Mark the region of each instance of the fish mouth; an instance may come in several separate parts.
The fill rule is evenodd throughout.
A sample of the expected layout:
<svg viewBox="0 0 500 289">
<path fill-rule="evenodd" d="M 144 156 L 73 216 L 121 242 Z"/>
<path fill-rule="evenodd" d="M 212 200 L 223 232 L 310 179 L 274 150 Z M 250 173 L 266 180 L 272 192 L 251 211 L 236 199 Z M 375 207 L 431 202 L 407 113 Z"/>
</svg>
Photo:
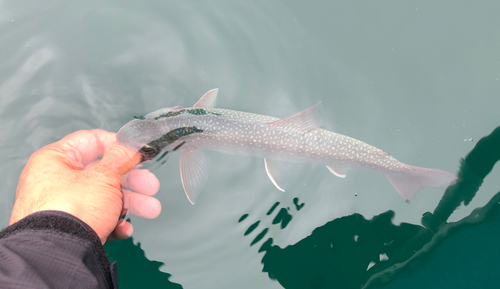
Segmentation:
<svg viewBox="0 0 500 289">
<path fill-rule="evenodd" d="M 148 144 L 147 144 L 137 151 L 143 156 L 141 157 L 143 157 L 141 162 L 145 162 L 153 159 L 154 158 L 159 154 L 166 148 L 167 148 L 164 153 L 163 154 L 157 161 L 161 160 L 167 153 L 176 151 L 177 150 L 183 146 L 187 142 L 185 141 L 180 141 L 182 142 L 176 144 L 174 145 L 176 146 L 171 149 L 168 148 L 172 144 L 164 145 L 160 145 L 152 146 Z"/>
<path fill-rule="evenodd" d="M 140 162 L 145 162 L 151 160 L 159 154 L 163 149 L 163 147 L 159 146 L 152 146 L 146 145 L 137 151 L 142 155 L 142 161 Z"/>
</svg>

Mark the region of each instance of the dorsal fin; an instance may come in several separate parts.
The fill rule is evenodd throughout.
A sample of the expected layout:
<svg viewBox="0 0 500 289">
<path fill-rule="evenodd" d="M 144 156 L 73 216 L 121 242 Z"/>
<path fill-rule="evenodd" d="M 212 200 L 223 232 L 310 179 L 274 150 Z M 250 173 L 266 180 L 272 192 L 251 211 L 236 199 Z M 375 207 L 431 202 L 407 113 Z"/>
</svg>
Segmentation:
<svg viewBox="0 0 500 289">
<path fill-rule="evenodd" d="M 300 134 L 304 134 L 318 127 L 322 124 L 322 120 L 317 111 L 319 103 L 318 104 L 299 112 L 281 119 L 268 123 L 272 128 L 295 132 Z"/>
<path fill-rule="evenodd" d="M 195 105 L 192 106 L 194 107 L 200 107 L 211 108 L 215 107 L 218 92 L 218 88 L 216 88 L 211 90 L 210 90 L 203 95 Z"/>
</svg>

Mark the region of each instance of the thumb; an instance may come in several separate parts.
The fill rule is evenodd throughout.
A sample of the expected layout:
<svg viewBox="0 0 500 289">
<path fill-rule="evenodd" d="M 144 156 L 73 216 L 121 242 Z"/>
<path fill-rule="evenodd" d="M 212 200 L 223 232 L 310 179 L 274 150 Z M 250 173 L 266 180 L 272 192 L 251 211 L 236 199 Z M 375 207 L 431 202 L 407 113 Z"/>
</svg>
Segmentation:
<svg viewBox="0 0 500 289">
<path fill-rule="evenodd" d="M 99 164 L 106 167 L 112 171 L 120 175 L 124 175 L 133 169 L 135 165 L 139 164 L 142 159 L 142 155 L 122 145 L 115 141 L 109 145 L 104 154 Z"/>
</svg>

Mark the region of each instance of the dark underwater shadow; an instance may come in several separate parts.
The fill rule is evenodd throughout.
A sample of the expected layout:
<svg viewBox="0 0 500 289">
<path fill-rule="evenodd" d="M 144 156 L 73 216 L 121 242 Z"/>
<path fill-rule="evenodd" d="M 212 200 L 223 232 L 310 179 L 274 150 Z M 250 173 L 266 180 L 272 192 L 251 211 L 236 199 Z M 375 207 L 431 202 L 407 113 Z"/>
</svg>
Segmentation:
<svg viewBox="0 0 500 289">
<path fill-rule="evenodd" d="M 164 264 L 162 262 L 152 261 L 146 258 L 144 252 L 140 246 L 140 243 L 134 244 L 133 237 L 126 240 L 120 240 L 109 242 L 104 245 L 107 255 L 111 262 L 117 261 L 118 284 L 120 289 L 133 288 L 155 288 L 182 289 L 181 285 L 173 283 L 169 280 L 170 274 L 162 272 L 158 269 Z"/>
<path fill-rule="evenodd" d="M 483 256 L 497 247 L 475 248 L 475 244 L 492 244 L 476 242 L 476 236 L 483 236 L 485 232 L 496 232 L 500 226 L 500 191 L 484 207 L 476 208 L 470 215 L 455 223 L 446 223 L 449 217 L 461 204 L 468 205 L 479 189 L 483 181 L 500 157 L 500 126 L 488 136 L 481 139 L 461 163 L 459 173 L 460 181 L 447 188 L 444 195 L 433 213 L 427 212 L 422 219 L 423 226 L 403 223 L 397 226 L 392 223 L 394 211 L 387 211 L 369 220 L 358 214 L 337 218 L 314 230 L 311 235 L 293 245 L 282 248 L 273 244 L 273 239 L 269 238 L 261 244 L 259 252 L 265 252 L 262 259 L 263 269 L 271 279 L 276 280 L 285 288 L 366 288 L 388 284 L 403 272 L 410 273 L 426 264 L 434 269 L 434 275 L 430 274 L 419 276 L 427 281 L 425 288 L 451 288 L 434 278 L 440 278 L 449 273 L 446 267 L 452 267 L 456 264 L 439 263 L 434 257 L 447 250 L 451 245 L 442 245 L 450 240 L 466 246 L 453 246 L 463 251 L 451 252 L 457 256 L 467 251 L 479 250 Z M 477 282 L 469 286 L 481 284 L 482 288 L 500 288 L 500 279 L 489 269 L 497 267 L 496 263 L 492 264 L 484 264 L 472 255 L 461 263 L 466 266 L 467 262 L 474 264 L 476 272 L 484 272 L 476 275 Z M 293 218 L 289 212 L 291 208 L 282 208 L 273 220 L 272 225 L 280 224 L 283 230 Z M 265 227 L 250 244 L 251 247 L 264 238 L 269 229 Z M 465 267 L 456 272 L 455 279 L 468 278 L 467 273 L 471 271 Z M 418 280 L 413 279 L 411 284 L 404 284 L 405 288 L 423 288 Z M 245 236 L 256 229 L 261 221 L 257 221 L 249 226 Z M 500 234 L 485 234 L 496 242 L 500 241 Z M 271 214 L 280 203 L 275 203 L 266 214 Z M 294 203 L 298 212 L 303 205 L 297 206 L 298 199 L 294 198 Z M 238 222 L 243 221 L 249 214 L 244 214 Z M 432 264 L 442 264 L 434 268 Z"/>
<path fill-rule="evenodd" d="M 468 205 L 478 191 L 483 181 L 500 157 L 500 126 L 488 136 L 481 139 L 474 148 L 461 162 L 460 170 L 458 174 L 461 180 L 447 188 L 443 197 L 433 212 L 424 214 L 421 225 L 402 223 L 396 226 L 392 222 L 394 211 L 388 211 L 380 214 L 369 220 L 358 214 L 337 218 L 314 230 L 311 235 L 293 245 L 282 248 L 273 244 L 273 238 L 268 238 L 260 245 L 259 252 L 265 253 L 262 259 L 263 271 L 287 289 L 353 288 L 367 288 L 377 286 L 396 288 L 448 288 L 449 283 L 438 282 L 445 276 L 462 283 L 470 279 L 468 273 L 475 274 L 472 286 L 481 286 L 478 288 L 500 288 L 500 277 L 489 269 L 498 267 L 496 263 L 483 264 L 481 260 L 473 260 L 470 253 L 468 259 L 462 260 L 462 265 L 472 264 L 476 268 L 462 269 L 450 277 L 446 267 L 452 267 L 452 263 L 435 262 L 436 258 L 443 251 L 456 250 L 455 255 L 465 255 L 471 251 L 481 252 L 483 257 L 487 254 L 500 257 L 500 250 L 495 250 L 500 239 L 500 234 L 483 234 L 487 232 L 497 232 L 500 225 L 500 191 L 484 207 L 476 208 L 470 215 L 455 223 L 446 223 L 449 217 L 462 203 Z M 182 288 L 182 286 L 169 281 L 170 274 L 164 273 L 159 270 L 163 263 L 147 259 L 139 243 L 135 245 L 131 239 L 106 243 L 105 248 L 111 261 L 117 261 L 118 269 L 118 280 L 120 288 Z M 285 229 L 293 219 L 290 207 L 278 209 L 280 203 L 276 202 L 267 212 L 267 216 L 274 214 L 271 224 Z M 270 229 L 266 227 L 251 241 L 250 246 L 254 246 L 264 238 Z M 248 235 L 260 226 L 260 220 L 250 225 L 243 235 Z M 293 202 L 298 213 L 304 205 L 296 197 Z M 398 276 L 404 277 L 403 285 L 390 286 L 393 280 L 399 281 Z M 421 273 L 423 268 L 432 268 L 433 272 Z M 243 222 L 249 215 L 245 214 L 237 222 Z M 490 243 L 477 242 L 477 237 Z M 457 245 L 451 246 L 449 240 L 454 240 Z M 484 248 L 480 244 L 491 244 Z M 412 279 L 407 276 L 417 276 Z"/>
</svg>

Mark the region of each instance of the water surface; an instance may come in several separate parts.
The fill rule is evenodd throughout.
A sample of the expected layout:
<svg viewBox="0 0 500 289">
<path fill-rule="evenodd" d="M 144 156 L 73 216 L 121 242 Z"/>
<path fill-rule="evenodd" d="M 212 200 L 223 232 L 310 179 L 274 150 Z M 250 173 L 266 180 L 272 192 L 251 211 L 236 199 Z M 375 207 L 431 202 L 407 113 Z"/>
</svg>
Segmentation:
<svg viewBox="0 0 500 289">
<path fill-rule="evenodd" d="M 205 91 L 219 87 L 218 107 L 284 117 L 320 102 L 325 128 L 354 137 L 391 153 L 403 163 L 458 172 L 460 158 L 466 157 L 480 138 L 490 134 L 499 124 L 500 90 L 500 4 L 495 1 L 408 1 L 348 2 L 260 1 L 98 1 L 72 2 L 64 1 L 0 0 L 0 141 L 1 173 L 0 224 L 7 226 L 19 175 L 31 152 L 76 130 L 100 128 L 115 132 L 135 115 L 142 115 L 165 106 L 192 106 Z M 133 240 L 108 245 L 111 258 L 119 259 L 119 270 L 139 279 L 121 279 L 122 288 L 156 279 L 167 288 L 329 288 L 360 288 L 377 284 L 397 288 L 409 284 L 432 288 L 426 281 L 448 274 L 447 285 L 468 275 L 469 284 L 497 284 L 494 275 L 455 266 L 456 270 L 445 271 L 458 263 L 491 268 L 488 245 L 482 244 L 491 228 L 478 218 L 468 241 L 440 241 L 457 235 L 436 235 L 421 225 L 422 213 L 435 210 L 445 190 L 423 190 L 407 205 L 380 173 L 353 170 L 345 180 L 334 177 L 323 167 L 309 164 L 292 166 L 286 193 L 279 192 L 266 176 L 263 160 L 212 153 L 214 161 L 209 180 L 195 207 L 184 196 L 179 174 L 179 156 L 171 155 L 167 163 L 154 171 L 162 182 L 158 197 L 164 209 L 158 219 L 147 220 L 131 217 L 135 230 Z M 468 206 L 460 206 L 447 221 L 456 222 L 470 215 L 473 209 L 486 205 L 500 189 L 500 172 L 494 168 Z M 403 248 L 422 250 L 433 260 L 444 254 L 458 258 L 455 245 L 485 258 L 452 260 L 437 266 L 426 258 L 417 267 Z M 397 239 L 392 252 L 399 252 L 394 273 L 366 284 L 375 273 L 389 269 L 373 248 Z M 143 262 L 161 261 L 129 271 L 127 260 L 134 258 L 124 252 L 133 248 Z M 356 251 L 354 236 L 362 233 L 368 236 Z M 332 249 L 333 242 L 343 255 Z M 368 268 L 374 258 L 380 261 Z"/>
</svg>

